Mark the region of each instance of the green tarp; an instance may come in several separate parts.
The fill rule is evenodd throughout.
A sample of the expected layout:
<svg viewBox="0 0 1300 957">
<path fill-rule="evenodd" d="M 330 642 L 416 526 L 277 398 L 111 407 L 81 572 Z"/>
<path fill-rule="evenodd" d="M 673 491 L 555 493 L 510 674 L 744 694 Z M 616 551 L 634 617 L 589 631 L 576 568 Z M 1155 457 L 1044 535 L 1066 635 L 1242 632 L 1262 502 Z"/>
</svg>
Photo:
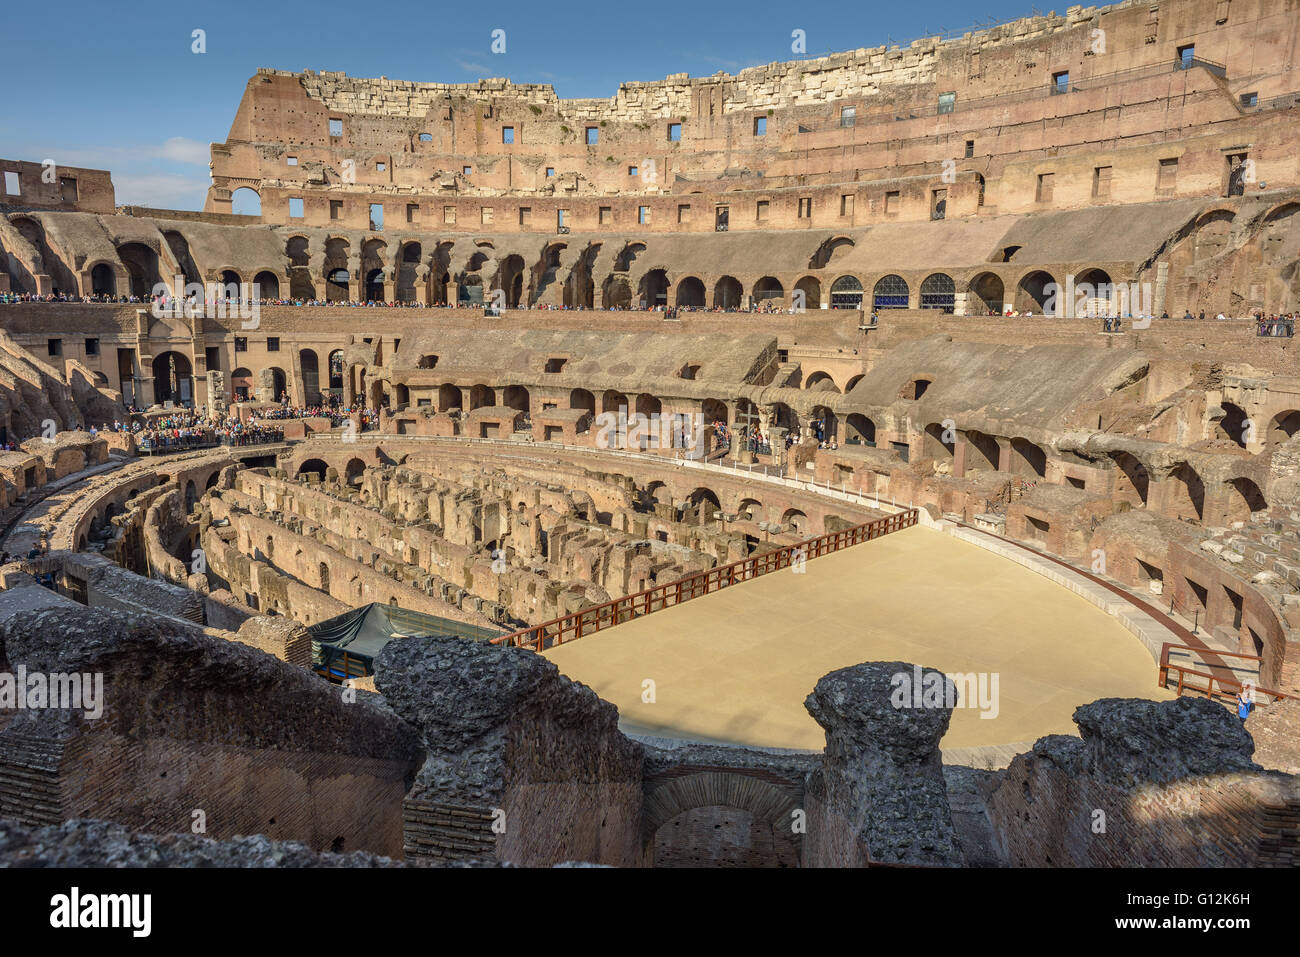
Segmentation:
<svg viewBox="0 0 1300 957">
<path fill-rule="evenodd" d="M 360 659 L 366 666 L 367 674 L 372 671 L 373 661 L 387 643 L 395 637 L 406 637 L 440 635 L 456 635 L 472 641 L 483 642 L 507 632 L 471 625 L 423 613 L 402 609 L 396 606 L 371 603 L 307 628 L 312 636 L 314 659 L 318 668 L 326 668 L 346 651 L 350 658 Z"/>
</svg>

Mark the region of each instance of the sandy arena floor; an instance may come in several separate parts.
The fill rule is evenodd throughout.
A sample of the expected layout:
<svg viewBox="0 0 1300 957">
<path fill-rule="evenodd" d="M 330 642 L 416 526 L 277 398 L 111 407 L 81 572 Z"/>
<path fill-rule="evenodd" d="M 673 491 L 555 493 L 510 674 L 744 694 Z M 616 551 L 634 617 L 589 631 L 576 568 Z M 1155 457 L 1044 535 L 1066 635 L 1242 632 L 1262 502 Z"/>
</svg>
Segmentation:
<svg viewBox="0 0 1300 957">
<path fill-rule="evenodd" d="M 822 749 L 825 737 L 802 704 L 822 674 L 868 660 L 901 660 L 953 672 L 998 675 L 997 716 L 982 719 L 981 708 L 958 706 L 942 745 L 947 749 L 1030 741 L 1049 733 L 1078 733 L 1070 717 L 1075 707 L 1102 697 L 1171 698 L 1156 685 L 1156 664 L 1139 641 L 1106 614 L 1048 579 L 988 552 L 929 529 L 914 527 L 807 563 L 804 575 L 783 570 L 546 652 L 565 675 L 588 685 L 619 708 L 623 730 L 664 736 L 788 748 Z M 643 681 L 653 680 L 654 702 L 643 703 Z"/>
</svg>

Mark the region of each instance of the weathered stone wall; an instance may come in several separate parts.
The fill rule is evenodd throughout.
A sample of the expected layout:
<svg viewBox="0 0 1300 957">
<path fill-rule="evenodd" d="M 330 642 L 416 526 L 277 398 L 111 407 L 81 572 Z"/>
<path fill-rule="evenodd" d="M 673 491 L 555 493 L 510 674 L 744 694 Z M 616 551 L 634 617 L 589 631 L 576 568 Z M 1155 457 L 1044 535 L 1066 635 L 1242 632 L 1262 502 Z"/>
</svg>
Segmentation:
<svg viewBox="0 0 1300 957">
<path fill-rule="evenodd" d="M 1074 715 L 1083 739 L 1056 735 L 1038 740 L 1032 753 L 1018 756 L 1000 776 L 986 803 L 995 832 L 1010 866 L 1053 867 L 1295 867 L 1300 860 L 1300 778 L 1258 769 L 1249 759 L 1255 745 L 1237 717 L 1222 705 L 1202 699 L 1182 698 L 1165 702 L 1106 699 L 1080 707 Z"/>
<path fill-rule="evenodd" d="M 405 853 L 410 860 L 496 859 L 530 867 L 574 860 L 622 866 L 640 865 L 644 858 L 640 836 L 642 748 L 617 731 L 617 710 L 588 689 L 561 676 L 553 664 L 530 652 L 448 638 L 410 638 L 388 643 L 376 664 L 376 684 L 395 712 L 420 729 L 429 755 L 406 799 Z"/>
<path fill-rule="evenodd" d="M 317 850 L 363 849 L 396 857 L 401 848 L 400 804 L 421 752 L 411 728 L 369 700 L 343 702 L 340 691 L 297 667 L 253 649 L 178 626 L 160 626 L 119 614 L 74 608 L 11 618 L 0 624 L 3 657 L 9 668 L 24 666 L 30 671 L 103 674 L 103 714 L 97 718 L 80 711 L 16 711 L 0 735 L 0 815 L 33 824 L 82 817 L 108 818 L 133 829 L 159 832 L 188 831 L 201 819 L 210 837 L 258 833 L 279 839 L 300 840 Z"/>
</svg>

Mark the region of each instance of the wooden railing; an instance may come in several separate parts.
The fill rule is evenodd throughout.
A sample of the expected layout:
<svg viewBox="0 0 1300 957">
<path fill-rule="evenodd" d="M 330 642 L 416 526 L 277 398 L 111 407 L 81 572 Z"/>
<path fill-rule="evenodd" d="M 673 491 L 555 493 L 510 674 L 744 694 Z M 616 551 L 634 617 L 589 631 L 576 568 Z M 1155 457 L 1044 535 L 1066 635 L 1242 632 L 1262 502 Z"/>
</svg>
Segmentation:
<svg viewBox="0 0 1300 957">
<path fill-rule="evenodd" d="M 911 509 L 902 512 L 774 550 L 701 572 L 630 595 L 572 613 L 492 640 L 492 644 L 505 644 L 540 651 L 754 578 L 915 525 L 918 520 L 917 510 Z"/>
<path fill-rule="evenodd" d="M 1206 649 L 1166 642 L 1162 646 L 1159 667 L 1158 685 L 1169 689 L 1169 675 L 1171 671 L 1176 673 L 1175 691 L 1178 696 L 1188 693 L 1197 693 L 1209 698 L 1221 697 L 1234 699 L 1243 686 L 1243 682 L 1234 677 L 1226 677 L 1209 670 L 1198 670 L 1196 666 L 1183 665 L 1170 662 L 1170 652 L 1176 650 L 1189 651 L 1199 655 L 1210 654 L 1220 659 L 1232 658 L 1250 661 L 1263 662 L 1261 657 L 1240 653 Z M 1254 693 L 1268 696 L 1274 700 L 1297 697 L 1255 685 Z M 1187 681 L 1188 677 L 1205 679 L 1204 683 Z M 1211 666 L 1201 664 L 1205 669 Z"/>
</svg>

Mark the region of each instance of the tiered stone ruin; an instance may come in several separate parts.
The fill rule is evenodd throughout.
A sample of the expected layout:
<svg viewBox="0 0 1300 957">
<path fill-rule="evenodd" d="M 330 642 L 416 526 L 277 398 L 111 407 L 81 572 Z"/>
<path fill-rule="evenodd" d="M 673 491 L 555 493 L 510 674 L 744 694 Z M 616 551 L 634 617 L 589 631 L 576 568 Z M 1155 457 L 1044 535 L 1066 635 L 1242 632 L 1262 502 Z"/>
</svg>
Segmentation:
<svg viewBox="0 0 1300 957">
<path fill-rule="evenodd" d="M 107 715 L 0 709 L 0 855 L 12 862 L 242 862 L 682 866 L 1295 866 L 1297 839 L 1295 712 L 1300 686 L 1300 372 L 1292 336 L 1300 302 L 1300 179 L 1295 160 L 1300 18 L 1271 0 L 1126 0 L 974 31 L 701 77 L 625 83 L 608 99 L 564 100 L 546 85 L 422 83 L 263 68 L 247 82 L 225 142 L 212 145 L 212 181 L 203 212 L 116 206 L 109 172 L 65 167 L 52 185 L 34 161 L 0 160 L 19 188 L 0 196 L 0 445 L 0 603 L 0 670 L 102 672 Z M 1151 651 L 1151 679 L 1216 701 L 1097 700 L 1074 712 L 1079 733 L 1004 744 L 977 756 L 940 751 L 952 706 L 913 711 L 890 704 L 889 681 L 907 662 L 865 662 L 834 671 L 799 694 L 827 737 L 824 752 L 797 753 L 625 734 L 616 708 L 530 650 L 454 637 L 394 638 L 358 688 L 323 678 L 309 628 L 372 602 L 495 633 L 534 630 L 559 621 L 686 579 L 899 515 L 1029 567 L 1107 612 Z M 114 427 L 191 411 L 245 426 L 293 410 L 273 440 L 161 451 Z M 149 303 L 176 280 L 214 286 L 190 313 Z M 1260 709 L 1243 725 L 1224 707 L 1244 679 L 1258 686 Z"/>
</svg>

